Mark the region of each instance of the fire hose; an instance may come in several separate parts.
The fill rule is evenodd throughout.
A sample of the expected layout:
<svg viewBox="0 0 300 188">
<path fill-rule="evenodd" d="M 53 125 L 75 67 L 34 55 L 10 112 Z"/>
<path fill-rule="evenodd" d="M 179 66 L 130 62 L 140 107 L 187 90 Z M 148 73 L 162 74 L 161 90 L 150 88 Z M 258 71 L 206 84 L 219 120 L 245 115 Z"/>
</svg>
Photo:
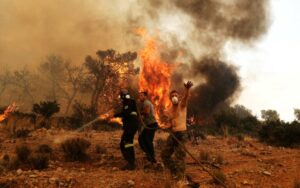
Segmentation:
<svg viewBox="0 0 300 188">
<path fill-rule="evenodd" d="M 208 168 L 201 164 L 201 162 L 188 150 L 185 146 L 174 134 L 171 130 L 164 129 L 160 129 L 170 134 L 172 137 L 187 154 L 202 168 L 202 170 L 206 172 L 215 180 L 222 186 L 226 188 L 228 187 L 225 183 L 213 174 Z M 144 124 L 143 119 L 142 121 L 141 116 L 139 110 L 137 110 L 138 112 L 139 121 L 141 122 L 142 128 L 143 129 L 148 129 L 153 130 L 158 128 L 154 128 L 148 127 L 148 126 Z M 141 131 L 142 133 L 142 130 Z"/>
<path fill-rule="evenodd" d="M 210 169 L 209 169 L 203 165 L 201 163 L 185 146 L 174 134 L 171 130 L 161 129 L 162 130 L 169 133 L 172 137 L 179 145 L 202 169 L 202 170 L 206 172 L 215 180 L 222 186 L 226 188 L 228 187 L 225 183 L 213 174 Z M 85 124 L 77 130 L 79 132 L 83 130 L 87 127 L 92 125 L 94 123 L 101 119 L 102 118 L 98 117 L 93 120 Z M 141 133 L 143 129 L 151 129 L 149 130 L 158 129 L 156 128 L 152 128 L 145 125 L 141 117 L 139 110 L 137 110 L 138 115 L 140 123 L 141 123 L 142 130 L 140 130 Z"/>
</svg>

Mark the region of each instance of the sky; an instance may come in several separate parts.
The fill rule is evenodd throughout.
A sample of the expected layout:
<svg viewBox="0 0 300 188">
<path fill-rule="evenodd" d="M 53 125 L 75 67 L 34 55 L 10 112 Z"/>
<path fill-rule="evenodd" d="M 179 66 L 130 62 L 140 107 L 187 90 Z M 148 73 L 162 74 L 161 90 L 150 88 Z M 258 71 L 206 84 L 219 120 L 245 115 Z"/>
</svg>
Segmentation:
<svg viewBox="0 0 300 188">
<path fill-rule="evenodd" d="M 263 36 L 259 42 L 256 42 L 254 46 L 247 47 L 239 45 L 229 45 L 228 49 L 236 49 L 234 50 L 228 50 L 228 58 L 239 67 L 242 80 L 242 85 L 243 89 L 238 100 L 236 102 L 250 108 L 254 114 L 260 117 L 260 111 L 263 109 L 273 109 L 279 112 L 281 119 L 288 121 L 294 120 L 294 108 L 300 108 L 300 58 L 299 54 L 300 44 L 300 1 L 296 0 L 271 0 L 271 21 L 269 31 Z"/>
</svg>

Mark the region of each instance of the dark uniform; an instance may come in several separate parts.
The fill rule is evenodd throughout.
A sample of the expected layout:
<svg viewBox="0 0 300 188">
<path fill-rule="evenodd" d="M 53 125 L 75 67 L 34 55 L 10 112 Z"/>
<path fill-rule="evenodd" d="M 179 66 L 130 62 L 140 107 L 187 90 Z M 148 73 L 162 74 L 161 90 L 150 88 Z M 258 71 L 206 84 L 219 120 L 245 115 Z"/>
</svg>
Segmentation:
<svg viewBox="0 0 300 188">
<path fill-rule="evenodd" d="M 154 108 L 151 102 L 147 99 L 143 102 L 142 112 L 143 112 L 145 107 L 149 107 L 149 114 L 142 114 L 143 116 L 143 121 L 145 126 L 138 138 L 139 144 L 141 148 L 146 154 L 148 161 L 152 163 L 156 163 L 155 154 L 154 150 L 153 141 L 155 134 L 156 130 L 158 129 L 158 125 L 155 118 L 154 112 Z"/>
<path fill-rule="evenodd" d="M 124 96 L 128 95 L 129 97 L 129 94 L 125 94 L 121 92 L 120 96 L 121 96 L 123 104 L 123 108 L 122 112 L 114 115 L 114 117 L 120 117 L 122 118 L 123 126 L 123 132 L 120 143 L 120 148 L 124 159 L 129 163 L 121 169 L 125 170 L 133 170 L 135 167 L 135 161 L 134 142 L 133 144 L 134 137 L 138 129 L 139 122 L 138 120 L 136 104 L 135 100 L 129 98 Z"/>
</svg>

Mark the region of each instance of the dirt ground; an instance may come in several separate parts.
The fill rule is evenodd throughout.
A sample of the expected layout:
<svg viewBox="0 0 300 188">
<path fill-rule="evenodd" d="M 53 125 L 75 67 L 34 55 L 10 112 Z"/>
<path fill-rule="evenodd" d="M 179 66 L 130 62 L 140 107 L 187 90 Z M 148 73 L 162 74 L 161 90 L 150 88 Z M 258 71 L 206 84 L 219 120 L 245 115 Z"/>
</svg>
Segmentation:
<svg viewBox="0 0 300 188">
<path fill-rule="evenodd" d="M 160 171 L 146 170 L 142 167 L 147 163 L 135 139 L 135 146 L 137 157 L 137 170 L 133 171 L 122 171 L 118 169 L 125 163 L 121 156 L 119 149 L 119 142 L 121 131 L 107 132 L 86 131 L 82 132 L 68 131 L 61 129 L 41 129 L 31 132 L 29 137 L 25 138 L 14 139 L 10 138 L 2 126 L 0 129 L 0 157 L 7 153 L 12 158 L 16 145 L 21 144 L 25 144 L 33 148 L 37 147 L 40 144 L 49 144 L 54 150 L 53 156 L 50 162 L 49 168 L 41 171 L 26 169 L 21 169 L 3 172 L 0 177 L 0 186 L 4 187 L 4 182 L 9 182 L 10 187 L 100 187 L 111 188 L 126 187 L 143 187 L 147 188 L 174 187 L 183 187 L 171 179 L 168 170 Z M 197 144 L 187 143 L 188 150 L 200 159 L 200 153 L 207 153 L 213 162 L 217 158 L 223 159 L 221 163 L 213 166 L 204 163 L 207 167 L 214 168 L 220 168 L 225 174 L 227 178 L 227 184 L 232 187 L 261 187 L 284 188 L 293 187 L 296 180 L 300 180 L 300 149 L 294 149 L 278 147 L 271 147 L 256 140 L 248 137 L 241 141 L 234 137 L 215 137 L 209 136 L 204 140 L 200 140 Z M 87 153 L 92 157 L 88 162 L 66 162 L 62 151 L 59 145 L 65 140 L 73 137 L 82 137 L 90 141 L 91 145 Z M 193 161 L 191 157 L 187 156 L 186 160 L 187 164 L 187 174 L 191 175 L 196 182 L 200 183 L 201 187 L 222 187 L 213 182 L 211 177 L 205 172 Z M 107 149 L 106 154 L 97 154 L 96 149 L 96 144 Z M 166 139 L 168 133 L 158 132 L 154 140 L 161 139 Z M 160 161 L 160 151 L 161 147 L 156 147 L 156 152 L 158 160 Z"/>
</svg>

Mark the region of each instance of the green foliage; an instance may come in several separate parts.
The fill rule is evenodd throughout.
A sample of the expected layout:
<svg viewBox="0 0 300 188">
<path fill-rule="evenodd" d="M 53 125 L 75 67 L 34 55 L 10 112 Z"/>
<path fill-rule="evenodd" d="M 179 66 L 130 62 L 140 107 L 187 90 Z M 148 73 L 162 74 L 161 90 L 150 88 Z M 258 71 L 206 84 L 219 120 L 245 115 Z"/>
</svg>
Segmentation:
<svg viewBox="0 0 300 188">
<path fill-rule="evenodd" d="M 275 110 L 262 110 L 261 113 L 262 120 L 263 118 L 266 122 L 270 122 L 274 121 L 275 122 L 280 120 L 280 118 L 278 112 Z"/>
<path fill-rule="evenodd" d="M 21 146 L 17 146 L 15 151 L 16 151 L 17 158 L 22 162 L 26 162 L 28 158 L 28 157 L 31 153 L 31 149 L 28 146 L 24 145 L 19 145 Z"/>
<path fill-rule="evenodd" d="M 54 114 L 59 112 L 60 111 L 60 107 L 58 103 L 55 101 L 43 101 L 38 104 L 34 104 L 32 110 L 34 113 L 39 114 L 46 118 L 47 119 L 48 119 Z"/>
<path fill-rule="evenodd" d="M 291 147 L 295 146 L 300 144 L 300 123 L 295 121 L 291 123 L 287 123 L 282 121 L 272 121 L 267 123 L 267 124 L 263 126 L 259 133 L 259 136 L 261 140 L 267 142 L 267 143 L 280 146 Z"/>
<path fill-rule="evenodd" d="M 61 147 L 65 155 L 66 160 L 71 161 L 84 161 L 88 159 L 88 155 L 86 154 L 86 150 L 88 149 L 91 144 L 90 142 L 85 139 L 81 138 L 72 138 L 67 140 L 61 144 Z"/>
<path fill-rule="evenodd" d="M 294 114 L 297 121 L 300 121 L 300 109 L 294 109 Z"/>
<path fill-rule="evenodd" d="M 31 155 L 30 156 L 28 160 L 30 165 L 33 169 L 41 170 L 47 168 L 49 163 L 49 156 L 47 154 L 39 153 L 35 153 Z"/>
</svg>

